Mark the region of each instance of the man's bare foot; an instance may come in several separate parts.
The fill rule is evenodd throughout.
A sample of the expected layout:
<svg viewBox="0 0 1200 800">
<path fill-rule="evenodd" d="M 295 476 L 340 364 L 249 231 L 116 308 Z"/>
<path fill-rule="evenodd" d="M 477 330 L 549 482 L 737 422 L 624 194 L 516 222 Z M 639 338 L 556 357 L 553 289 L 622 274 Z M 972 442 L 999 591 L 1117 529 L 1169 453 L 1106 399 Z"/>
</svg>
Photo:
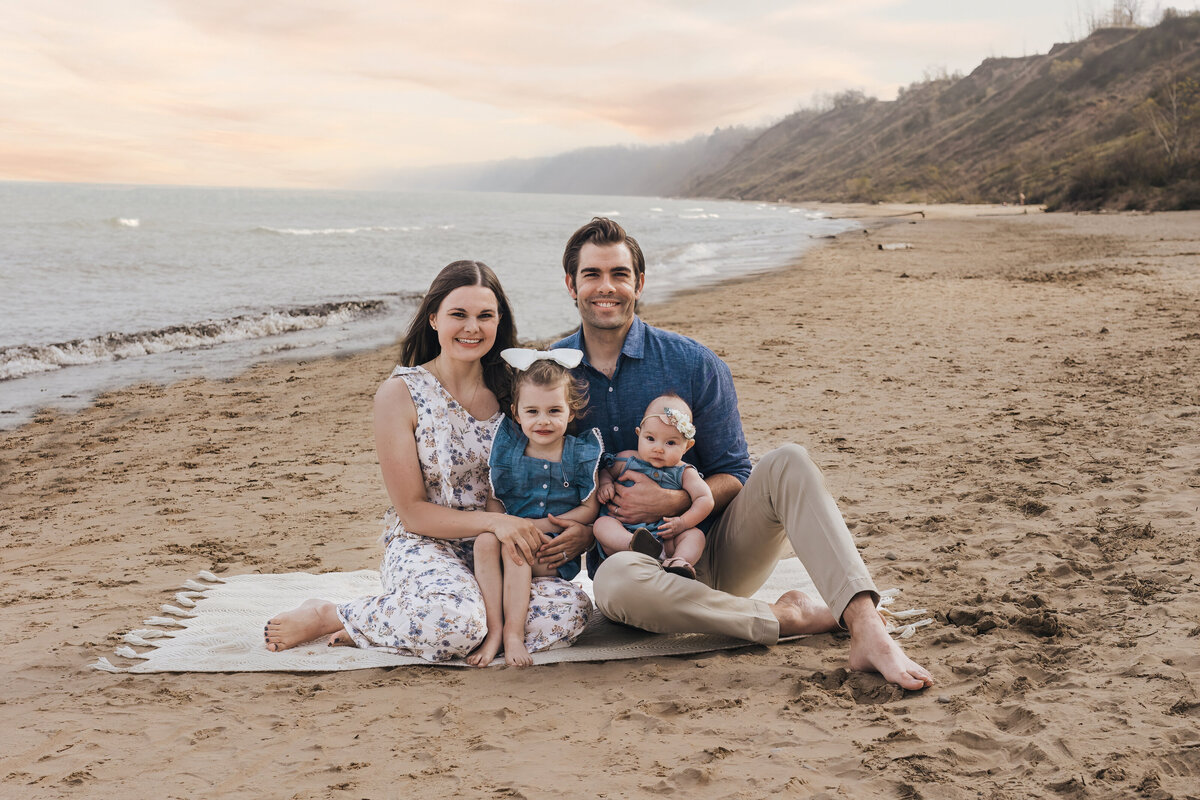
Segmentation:
<svg viewBox="0 0 1200 800">
<path fill-rule="evenodd" d="M 856 596 L 848 607 L 844 616 L 851 635 L 849 665 L 854 670 L 880 673 L 885 680 L 909 690 L 919 690 L 933 685 L 933 678 L 929 672 L 906 656 L 901 648 L 887 632 L 870 596 L 864 593 Z"/>
<path fill-rule="evenodd" d="M 482 643 L 465 659 L 467 664 L 478 667 L 487 667 L 494 659 L 499 651 L 502 637 L 499 632 L 493 633 L 489 631 Z"/>
<path fill-rule="evenodd" d="M 524 643 L 523 633 L 521 636 L 517 636 L 505 637 L 504 644 L 504 651 L 505 663 L 510 666 L 516 666 L 520 667 L 532 665 L 533 661 Z"/>
<path fill-rule="evenodd" d="M 839 627 L 831 612 L 825 604 L 814 600 L 802 592 L 794 590 L 785 593 L 774 604 L 770 604 L 771 611 L 779 621 L 781 637 L 805 634 L 821 633 L 835 630 Z"/>
<path fill-rule="evenodd" d="M 267 622 L 264 628 L 264 638 L 267 649 L 271 651 L 281 651 L 315 639 L 323 635 L 332 634 L 343 629 L 337 616 L 334 604 L 325 600 L 309 599 L 294 609 L 280 613 Z"/>
</svg>

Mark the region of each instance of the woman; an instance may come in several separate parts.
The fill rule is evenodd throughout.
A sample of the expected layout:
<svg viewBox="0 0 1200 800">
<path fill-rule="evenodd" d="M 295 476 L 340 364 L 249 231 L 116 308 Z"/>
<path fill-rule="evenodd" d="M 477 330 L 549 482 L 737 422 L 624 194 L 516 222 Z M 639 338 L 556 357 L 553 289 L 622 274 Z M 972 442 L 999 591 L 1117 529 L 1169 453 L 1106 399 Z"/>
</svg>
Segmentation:
<svg viewBox="0 0 1200 800">
<path fill-rule="evenodd" d="M 384 518 L 383 594 L 339 604 L 313 599 L 268 621 L 264 632 L 267 648 L 276 652 L 331 633 L 330 643 L 378 647 L 436 662 L 467 655 L 482 642 L 487 631 L 484 603 L 472 571 L 472 537 L 491 531 L 517 563 L 561 560 L 578 555 L 579 537 L 560 537 L 551 545 L 530 520 L 484 511 L 489 494 L 488 456 L 508 393 L 508 371 L 498 353 L 516 344 L 515 326 L 507 299 L 493 271 L 480 261 L 456 261 L 444 268 L 434 280 L 408 330 L 402 348 L 401 363 L 377 391 L 374 404 L 376 445 L 386 487 L 393 506 Z M 576 585 L 553 577 L 533 581 L 525 642 L 530 652 L 579 637 L 592 607 L 589 597 Z"/>
</svg>

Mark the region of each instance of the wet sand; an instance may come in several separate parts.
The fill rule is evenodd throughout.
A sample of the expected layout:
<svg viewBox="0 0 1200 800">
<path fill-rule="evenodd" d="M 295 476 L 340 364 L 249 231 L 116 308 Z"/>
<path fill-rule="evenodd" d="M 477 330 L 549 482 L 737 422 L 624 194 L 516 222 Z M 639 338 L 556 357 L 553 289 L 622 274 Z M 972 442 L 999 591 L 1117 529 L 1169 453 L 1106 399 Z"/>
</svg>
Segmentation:
<svg viewBox="0 0 1200 800">
<path fill-rule="evenodd" d="M 645 310 L 647 321 L 697 337 L 732 364 L 752 455 L 792 440 L 806 446 L 821 465 L 879 585 L 903 587 L 902 605 L 931 608 L 939 619 L 904 644 L 939 680 L 932 690 L 907 694 L 870 675 L 845 673 L 846 639 L 839 634 L 701 656 L 479 671 L 407 668 L 326 674 L 110 675 L 85 666 L 113 648 L 199 569 L 224 574 L 376 568 L 378 519 L 386 503 L 373 452 L 370 397 L 395 360 L 396 348 L 335 359 L 257 367 L 235 378 L 138 387 L 109 394 L 78 415 L 47 413 L 0 437 L 0 616 L 7 639 L 0 688 L 0 769 L 5 795 L 37 797 L 702 797 L 1091 798 L 1200 796 L 1200 540 L 1200 213 L 1070 216 L 977 207 L 926 208 L 926 216 L 889 217 L 915 208 L 828 208 L 832 214 L 866 217 L 867 232 L 844 233 L 785 270 L 690 294 Z"/>
</svg>

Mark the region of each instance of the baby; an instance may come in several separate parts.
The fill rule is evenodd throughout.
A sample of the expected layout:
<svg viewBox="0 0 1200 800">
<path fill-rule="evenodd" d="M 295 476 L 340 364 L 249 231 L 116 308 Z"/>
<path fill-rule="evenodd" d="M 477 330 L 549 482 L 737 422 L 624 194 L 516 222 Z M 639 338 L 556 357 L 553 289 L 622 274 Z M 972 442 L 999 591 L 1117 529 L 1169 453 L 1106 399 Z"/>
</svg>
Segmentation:
<svg viewBox="0 0 1200 800">
<path fill-rule="evenodd" d="M 599 472 L 597 495 L 601 503 L 609 503 L 616 494 L 615 484 L 626 471 L 641 472 L 664 488 L 686 490 L 691 498 L 691 506 L 678 517 L 665 517 L 656 523 L 626 525 L 607 515 L 597 518 L 594 527 L 594 534 L 604 554 L 632 550 L 657 558 L 664 558 L 663 566 L 666 571 L 688 578 L 696 578 L 695 565 L 703 552 L 706 537 L 697 527 L 714 509 L 714 498 L 707 484 L 691 464 L 681 463 L 683 455 L 695 444 L 695 428 L 691 421 L 691 409 L 678 395 L 667 393 L 652 401 L 636 431 L 638 435 L 638 451 L 624 451 L 614 457 L 606 456 L 605 468 Z"/>
</svg>

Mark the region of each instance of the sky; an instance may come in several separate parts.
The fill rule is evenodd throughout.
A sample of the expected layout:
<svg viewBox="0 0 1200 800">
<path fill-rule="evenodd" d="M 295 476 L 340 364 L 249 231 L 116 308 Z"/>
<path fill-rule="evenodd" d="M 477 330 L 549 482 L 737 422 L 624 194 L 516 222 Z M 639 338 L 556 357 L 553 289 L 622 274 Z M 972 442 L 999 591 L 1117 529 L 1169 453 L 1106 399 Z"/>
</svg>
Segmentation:
<svg viewBox="0 0 1200 800">
<path fill-rule="evenodd" d="M 1045 53 L 1055 42 L 1081 38 L 1086 15 L 1110 5 L 1100 0 L 839 0 L 645 0 L 456 0 L 432 3 L 403 0 L 54 0 L 0 0 L 0 179 L 93 182 L 337 188 L 368 184 L 377 175 L 401 168 L 550 155 L 584 146 L 664 143 L 727 126 L 768 124 L 822 96 L 851 88 L 891 100 L 899 88 L 941 71 L 968 73 L 985 58 Z M 1197 10 L 1200 0 L 1170 3 L 1180 10 Z M 1158 6 L 1142 3 L 1150 17 Z"/>
</svg>

